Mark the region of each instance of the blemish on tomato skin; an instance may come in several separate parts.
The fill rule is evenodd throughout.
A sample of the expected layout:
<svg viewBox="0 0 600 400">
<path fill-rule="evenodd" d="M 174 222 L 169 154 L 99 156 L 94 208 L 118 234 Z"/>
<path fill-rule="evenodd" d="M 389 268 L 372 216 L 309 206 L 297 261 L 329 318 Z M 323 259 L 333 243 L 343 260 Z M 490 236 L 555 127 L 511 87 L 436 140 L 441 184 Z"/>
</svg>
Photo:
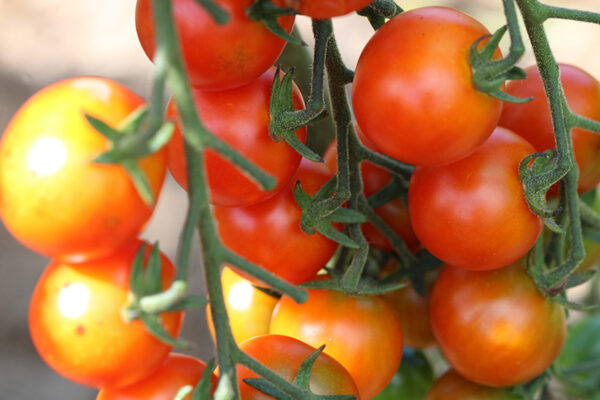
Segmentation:
<svg viewBox="0 0 600 400">
<path fill-rule="evenodd" d="M 80 336 L 84 335 L 86 330 L 84 326 L 80 324 L 76 326 L 76 334 Z"/>
</svg>

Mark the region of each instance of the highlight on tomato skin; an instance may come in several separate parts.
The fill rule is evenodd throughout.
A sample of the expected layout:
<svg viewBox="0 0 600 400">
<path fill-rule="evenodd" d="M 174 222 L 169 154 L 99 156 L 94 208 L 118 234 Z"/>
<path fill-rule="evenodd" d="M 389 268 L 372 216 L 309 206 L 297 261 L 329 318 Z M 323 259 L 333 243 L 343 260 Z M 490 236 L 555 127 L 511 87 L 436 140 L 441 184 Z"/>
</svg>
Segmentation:
<svg viewBox="0 0 600 400">
<path fill-rule="evenodd" d="M 450 369 L 436 380 L 427 393 L 424 400 L 514 400 L 518 400 L 522 397 L 513 394 L 507 389 L 484 386 L 470 381 L 462 377 L 455 371 Z"/>
<path fill-rule="evenodd" d="M 105 259 L 78 264 L 70 264 L 52 260 L 41 276 L 32 295 L 29 311 L 29 327 L 31 338 L 41 358 L 58 373 L 68 379 L 81 384 L 94 387 L 123 387 L 141 379 L 158 366 L 169 354 L 171 347 L 152 336 L 140 320 L 125 322 L 122 312 L 132 299 L 129 289 L 130 274 L 134 258 L 143 241 L 136 239 Z M 161 313 L 161 319 L 164 329 L 175 338 L 182 327 L 183 311 Z M 162 289 L 166 289 L 176 274 L 172 263 L 162 254 Z M 151 249 L 146 249 L 147 258 Z"/>
<path fill-rule="evenodd" d="M 209 148 L 204 151 L 204 164 L 210 192 L 211 203 L 218 206 L 237 207 L 251 205 L 268 199 L 285 187 L 296 171 L 302 157 L 284 141 L 275 142 L 269 133 L 269 104 L 275 69 L 270 69 L 258 78 L 243 86 L 228 90 L 214 91 L 193 90 L 194 103 L 201 119 L 207 129 L 257 166 L 277 180 L 276 187 L 269 191 L 263 190 L 258 183 L 216 151 Z M 182 125 L 173 99 L 167 106 L 166 118 L 174 121 L 176 126 L 173 136 L 167 146 L 168 156 L 168 167 L 175 179 L 185 190 L 188 186 Z M 298 88 L 294 83 L 292 95 L 294 109 L 304 109 L 304 102 Z M 306 141 L 306 126 L 296 130 L 296 135 L 302 142 Z"/>
<path fill-rule="evenodd" d="M 195 388 L 201 378 L 206 368 L 206 364 L 202 361 L 187 355 L 171 353 L 158 367 L 149 374 L 140 380 L 130 385 L 123 388 L 101 388 L 95 400 L 169 400 L 173 399 L 180 389 L 185 386 L 189 385 Z M 217 376 L 213 373 L 211 374 L 212 388 L 211 394 L 217 386 Z M 192 398 L 190 394 L 180 400 L 188 400 Z"/>
<path fill-rule="evenodd" d="M 0 143 L 0 217 L 11 234 L 27 247 L 46 256 L 73 262 L 80 262 L 107 256 L 136 236 L 151 216 L 155 205 L 147 205 L 139 195 L 129 175 L 121 165 L 93 163 L 94 159 L 109 148 L 109 141 L 88 123 L 84 115 L 86 113 L 116 128 L 134 111 L 144 104 L 144 100 L 127 88 L 109 79 L 97 77 L 76 77 L 60 81 L 43 88 L 23 104 L 8 124 Z M 148 179 L 154 198 L 158 198 L 166 172 L 166 151 L 162 149 L 139 160 L 138 164 Z"/>
</svg>

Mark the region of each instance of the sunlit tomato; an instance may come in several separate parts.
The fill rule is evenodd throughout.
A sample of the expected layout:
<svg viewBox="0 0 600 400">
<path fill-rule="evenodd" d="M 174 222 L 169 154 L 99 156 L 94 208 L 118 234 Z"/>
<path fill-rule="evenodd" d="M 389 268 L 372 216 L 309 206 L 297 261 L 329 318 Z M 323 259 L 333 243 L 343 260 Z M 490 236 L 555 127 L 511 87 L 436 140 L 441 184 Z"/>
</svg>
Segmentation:
<svg viewBox="0 0 600 400">
<path fill-rule="evenodd" d="M 539 72 L 535 65 L 527 68 L 527 79 L 510 82 L 506 88 L 506 92 L 514 96 L 523 98 L 533 96 L 533 100 L 523 104 L 509 103 L 505 104 L 499 124 L 522 136 L 532 144 L 537 151 L 543 151 L 555 147 L 554 133 L 549 106 Z M 559 65 L 561 75 L 561 80 L 568 105 L 572 111 L 588 118 L 600 121 L 600 82 L 586 72 L 574 66 L 563 64 Z M 576 160 L 580 172 L 578 190 L 581 193 L 591 190 L 600 182 L 600 136 L 590 131 L 577 128 L 571 132 Z"/>
<path fill-rule="evenodd" d="M 516 263 L 506 267 L 489 271 L 470 271 L 449 266 L 444 267 L 435 283 L 430 301 L 430 315 L 433 332 L 444 355 L 455 370 L 467 379 L 488 386 L 513 386 L 533 379 L 550 366 L 562 348 L 566 333 L 565 313 L 562 306 L 542 296 L 521 265 Z"/>
<path fill-rule="evenodd" d="M 31 300 L 29 314 L 29 327 L 32 340 L 41 357 L 57 372 L 70 380 L 86 385 L 97 387 L 109 386 L 118 387 L 130 384 L 144 377 L 166 358 L 171 348 L 148 333 L 140 319 L 127 324 L 121 313 L 131 300 L 129 281 L 132 262 L 142 242 L 137 240 L 122 248 L 115 254 L 105 259 L 73 265 L 55 261 L 51 262 L 38 281 Z M 170 312 L 161 315 L 163 326 L 170 335 L 175 336 L 179 333 L 183 312 Z M 166 257 L 162 256 L 163 288 L 167 288 L 174 275 L 174 267 Z"/>
<path fill-rule="evenodd" d="M 268 367 L 288 381 L 293 381 L 303 361 L 316 350 L 307 344 L 290 337 L 279 335 L 263 335 L 246 340 L 240 344 L 240 349 Z M 349 373 L 338 361 L 323 352 L 317 359 L 311 371 L 310 384 L 311 393 L 322 395 L 355 395 L 357 400 L 360 400 L 357 388 Z M 243 380 L 258 377 L 255 373 L 242 365 L 238 365 L 237 370 L 240 388 L 241 400 L 265 400 L 273 398 L 247 385 Z"/>
<path fill-rule="evenodd" d="M 281 190 L 291 178 L 298 166 L 301 156 L 285 142 L 275 142 L 269 134 L 269 106 L 274 70 L 270 70 L 257 79 L 246 85 L 231 90 L 210 92 L 194 90 L 193 95 L 200 117 L 208 130 L 227 143 L 267 173 L 277 179 L 277 185 L 272 191 L 265 191 L 246 174 L 213 149 L 205 150 L 205 166 L 213 204 L 225 206 L 242 206 L 262 201 Z M 169 169 L 181 187 L 187 188 L 187 178 L 183 138 L 181 132 L 181 124 L 174 102 L 170 101 L 167 110 L 167 117 L 176 121 L 177 127 L 168 146 L 168 159 Z M 305 108 L 299 89 L 294 85 L 292 98 L 296 109 Z M 299 139 L 304 142 L 306 138 L 306 126 L 296 132 Z"/>
<path fill-rule="evenodd" d="M 534 244 L 542 229 L 542 220 L 530 211 L 523 194 L 523 190 L 518 171 L 520 161 L 534 151 L 532 146 L 519 136 L 503 128 L 497 128 L 489 139 L 471 155 L 454 163 L 432 167 L 417 167 L 412 175 L 409 187 L 409 212 L 413 228 L 422 245 L 433 254 L 446 263 L 467 269 L 482 270 L 497 268 L 507 265 L 523 256 Z"/>
<path fill-rule="evenodd" d="M 309 299 L 301 306 L 286 296 L 282 297 L 276 306 L 271 320 L 270 333 L 291 336 L 316 347 L 326 344 L 324 352 L 337 360 L 349 371 L 357 385 L 362 398 L 369 399 L 381 391 L 393 377 L 401 361 L 403 347 L 402 330 L 398 319 L 389 305 L 381 298 L 374 296 L 350 296 L 340 292 L 331 290 L 309 290 Z"/>
<path fill-rule="evenodd" d="M 268 30 L 263 23 L 250 20 L 246 14 L 246 9 L 253 4 L 255 0 L 215 0 L 216 4 L 229 14 L 229 19 L 226 24 L 218 25 L 204 7 L 195 0 L 174 0 L 173 5 L 173 13 L 188 77 L 195 88 L 207 90 L 228 89 L 247 83 L 259 76 L 272 66 L 282 51 L 286 42 Z M 136 8 L 136 28 L 141 45 L 150 59 L 154 58 L 155 44 L 155 33 L 151 2 L 150 0 L 138 0 Z M 284 16 L 277 19 L 278 24 L 290 33 L 294 20 L 294 16 Z"/>
<path fill-rule="evenodd" d="M 449 370 L 439 378 L 435 382 L 426 395 L 425 400 L 504 400 L 519 400 L 521 397 L 514 395 L 507 389 L 495 388 L 485 386 L 469 381 L 462 377 L 453 370 Z"/>
<path fill-rule="evenodd" d="M 118 83 L 103 78 L 80 77 L 60 81 L 43 89 L 28 100 L 15 115 L 5 130 L 0 146 L 0 215 L 8 230 L 25 245 L 46 256 L 77 262 L 108 255 L 136 235 L 151 215 L 153 207 L 145 204 L 138 194 L 128 174 L 122 166 L 93 163 L 93 159 L 109 148 L 109 142 L 88 124 L 84 112 L 104 121 L 115 128 L 134 110 L 144 104 L 143 99 Z M 164 179 L 166 168 L 165 152 L 161 151 L 140 160 L 139 164 L 148 178 L 155 197 L 157 197 Z"/>
<path fill-rule="evenodd" d="M 369 5 L 374 0 L 282 0 L 282 6 L 295 9 L 299 14 L 308 16 L 317 19 L 325 19 L 343 15 L 359 10 Z"/>
<path fill-rule="evenodd" d="M 383 152 L 403 162 L 418 165 L 437 165 L 455 161 L 466 156 L 487 139 L 497 124 L 502 108 L 500 101 L 475 89 L 468 59 L 469 48 L 476 40 L 489 33 L 485 27 L 472 18 L 456 10 L 440 7 L 425 7 L 404 12 L 391 19 L 377 31 L 364 48 L 357 64 L 353 85 L 352 102 L 357 121 L 364 134 Z M 497 50 L 496 57 L 501 55 Z"/>
<path fill-rule="evenodd" d="M 305 282 L 314 277 L 333 255 L 338 244 L 317 232 L 309 236 L 300 229 L 301 210 L 294 198 L 293 192 L 295 181 L 300 180 L 302 188 L 309 194 L 314 194 L 332 175 L 324 165 L 304 160 L 290 183 L 279 193 L 266 201 L 246 207 L 213 207 L 213 213 L 217 223 L 218 233 L 225 245 L 237 254 L 277 275 L 283 279 L 295 284 Z"/>
<path fill-rule="evenodd" d="M 223 288 L 223 294 L 231 328 L 235 342 L 239 343 L 252 337 L 268 333 L 272 312 L 278 300 L 274 297 L 269 295 L 254 287 L 252 283 L 238 274 L 228 267 L 225 267 L 222 272 L 221 277 Z M 206 311 L 209 330 L 215 341 L 215 334 L 210 307 L 207 307 Z"/>
<path fill-rule="evenodd" d="M 201 379 L 206 366 L 203 362 L 192 357 L 186 355 L 171 353 L 162 364 L 149 375 L 140 381 L 124 388 L 102 388 L 98 394 L 96 400 L 161 400 L 174 399 L 179 390 L 183 387 L 188 385 L 195 387 Z M 213 373 L 212 377 L 213 389 L 216 387 L 217 379 Z M 187 400 L 191 399 L 191 394 L 180 399 Z"/>
<path fill-rule="evenodd" d="M 410 250 L 416 250 L 419 245 L 418 241 L 411 226 L 407 208 L 401 198 L 397 198 L 373 210 L 385 222 L 390 226 L 391 229 L 403 239 Z M 360 167 L 363 181 L 365 197 L 371 196 L 387 185 L 391 181 L 392 177 L 390 173 L 384 169 L 369 162 L 363 162 Z M 392 247 L 388 239 L 371 223 L 364 223 L 361 227 L 364 235 L 371 246 L 385 250 L 392 251 Z M 325 162 L 329 169 L 334 173 L 337 171 L 337 161 L 336 140 L 329 146 L 324 156 Z M 358 130 L 359 138 L 363 144 L 373 150 L 377 151 L 372 143 Z"/>
</svg>

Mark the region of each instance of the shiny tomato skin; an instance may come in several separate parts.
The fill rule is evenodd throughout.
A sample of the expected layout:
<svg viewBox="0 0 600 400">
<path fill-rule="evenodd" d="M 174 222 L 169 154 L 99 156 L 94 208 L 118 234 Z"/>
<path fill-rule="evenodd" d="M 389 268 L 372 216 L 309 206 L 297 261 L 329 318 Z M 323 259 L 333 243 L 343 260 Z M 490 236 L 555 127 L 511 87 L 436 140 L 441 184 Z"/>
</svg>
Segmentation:
<svg viewBox="0 0 600 400">
<path fill-rule="evenodd" d="M 180 389 L 188 384 L 194 387 L 198 384 L 206 367 L 205 363 L 190 356 L 181 354 L 171 353 L 156 369 L 143 379 L 133 384 L 123 388 L 102 388 L 98 394 L 96 400 L 169 400 L 173 399 Z M 216 375 L 212 374 L 213 391 L 217 384 L 217 379 Z M 192 399 L 190 394 L 181 399 L 186 400 Z"/>
<path fill-rule="evenodd" d="M 84 112 L 102 120 L 111 126 L 118 127 L 131 112 L 144 104 L 144 100 L 125 87 L 108 79 L 96 77 L 78 77 L 60 81 L 44 88 L 29 99 L 15 114 L 4 132 L 0 146 L 0 215 L 7 229 L 21 242 L 33 250 L 46 256 L 76 262 L 106 256 L 137 235 L 151 215 L 154 207 L 143 202 L 124 168 L 118 165 L 96 164 L 93 159 L 109 148 L 109 142 L 87 122 Z M 158 197 L 166 172 L 166 151 L 161 151 L 140 160 L 139 164 L 149 180 L 154 196 Z"/>
<path fill-rule="evenodd" d="M 483 385 L 498 387 L 514 386 L 533 379 L 550 366 L 561 350 L 566 337 L 566 321 L 564 309 L 557 303 L 542 296 L 519 262 L 503 268 L 489 271 L 470 271 L 449 266 L 444 267 L 435 283 L 430 301 L 430 316 L 433 331 L 442 352 L 453 368 L 465 378 Z"/>
<path fill-rule="evenodd" d="M 326 19 L 347 14 L 364 8 L 370 4 L 373 0 L 282 0 L 283 6 L 295 9 L 299 14 L 311 17 L 317 19 Z"/>
<path fill-rule="evenodd" d="M 509 390 L 505 389 L 488 387 L 470 381 L 462 377 L 452 369 L 450 369 L 435 381 L 433 385 L 427 393 L 424 400 L 517 400 L 521 397 L 512 394 Z"/>
<path fill-rule="evenodd" d="M 217 223 L 218 233 L 225 246 L 237 254 L 277 275 L 290 283 L 297 284 L 311 280 L 333 255 L 337 247 L 337 243 L 318 233 L 310 235 L 303 232 L 300 227 L 301 211 L 295 200 L 293 192 L 295 182 L 299 180 L 303 189 L 311 196 L 331 178 L 331 172 L 323 165 L 303 159 L 295 176 L 282 191 L 269 199 L 260 203 L 244 207 L 213 207 L 213 214 Z M 252 277 L 244 275 L 246 278 L 261 284 Z"/>
<path fill-rule="evenodd" d="M 285 41 L 272 33 L 260 22 L 249 20 L 245 10 L 253 4 L 254 0 L 218 0 L 214 2 L 229 14 L 229 21 L 223 25 L 218 25 L 204 8 L 195 0 L 174 0 L 173 5 L 173 12 L 187 74 L 193 87 L 204 90 L 220 90 L 233 88 L 247 83 L 260 76 L 273 65 L 283 50 Z M 153 60 L 155 48 L 155 32 L 152 14 L 151 0 L 138 0 L 136 7 L 136 30 L 142 47 L 149 58 Z M 295 16 L 284 16 L 276 20 L 284 29 L 291 32 Z"/>
<path fill-rule="evenodd" d="M 142 242 L 136 239 L 107 258 L 74 265 L 55 261 L 51 262 L 38 281 L 31 300 L 29 312 L 29 325 L 31 338 L 41 358 L 57 372 L 68 379 L 81 384 L 96 387 L 122 387 L 141 379 L 160 364 L 168 355 L 171 348 L 148 333 L 140 320 L 126 323 L 121 313 L 131 300 L 129 289 L 130 270 L 135 256 Z M 176 336 L 181 328 L 183 312 L 170 312 L 161 315 L 163 326 L 170 335 Z M 162 278 L 163 288 L 167 288 L 176 273 L 170 261 L 162 255 L 163 274 Z"/>
<path fill-rule="evenodd" d="M 506 88 L 506 92 L 514 96 L 522 98 L 532 96 L 533 100 L 522 104 L 512 103 L 505 104 L 500 120 L 499 125 L 507 128 L 522 136 L 535 147 L 536 151 L 544 151 L 555 147 L 554 133 L 549 106 L 539 72 L 535 65 L 526 68 L 527 78 L 523 80 L 511 81 Z M 600 121 L 600 82 L 586 72 L 577 67 L 565 64 L 559 64 L 561 79 L 568 105 L 573 112 L 591 119 Z M 573 142 L 575 157 L 580 173 L 578 185 L 579 194 L 593 189 L 600 181 L 600 135 L 576 127 L 571 133 Z"/>
<path fill-rule="evenodd" d="M 239 343 L 252 337 L 261 335 L 268 334 L 271 317 L 274 308 L 277 302 L 276 298 L 265 293 L 254 287 L 252 282 L 239 275 L 232 269 L 226 266 L 223 269 L 221 276 L 224 298 L 230 325 L 235 342 Z M 213 339 L 216 344 L 216 337 L 210 307 L 207 305 L 206 312 L 209 330 Z"/>
<path fill-rule="evenodd" d="M 268 367 L 290 382 L 294 379 L 302 362 L 314 352 L 315 348 L 299 340 L 284 335 L 263 335 L 246 340 L 240 344 L 240 349 Z M 361 400 L 355 383 L 346 369 L 338 361 L 323 352 L 317 359 L 311 372 L 310 389 L 314 394 L 323 395 L 355 395 L 357 400 Z M 258 377 L 255 373 L 242 365 L 238 365 L 237 369 L 241 400 L 268 400 L 273 398 L 247 385 L 243 380 Z"/>
<path fill-rule="evenodd" d="M 441 166 L 415 168 L 409 186 L 409 212 L 412 225 L 417 237 L 425 248 L 445 263 L 466 269 L 483 270 L 498 268 L 510 264 L 524 255 L 535 243 L 543 226 L 541 219 L 530 211 L 523 194 L 523 190 L 518 171 L 520 161 L 534 151 L 532 146 L 521 137 L 499 126 L 487 141 L 473 153 L 462 160 Z"/>
<path fill-rule="evenodd" d="M 265 200 L 281 190 L 291 178 L 300 163 L 301 156 L 284 141 L 275 142 L 269 134 L 269 104 L 274 71 L 271 69 L 249 84 L 231 90 L 210 92 L 199 90 L 193 90 L 194 100 L 201 119 L 208 130 L 228 144 L 277 180 L 277 186 L 272 191 L 265 191 L 246 174 L 213 149 L 207 149 L 204 154 L 205 164 L 212 204 L 224 206 L 240 206 L 252 204 Z M 167 110 L 167 118 L 176 121 L 176 129 L 168 147 L 168 166 L 175 179 L 182 187 L 187 188 L 187 178 L 184 147 L 181 123 L 174 102 L 170 100 Z M 293 95 L 293 102 L 296 109 L 305 108 L 300 90 L 294 84 Z M 304 142 L 306 138 L 306 127 L 301 127 L 296 133 L 299 139 Z"/>
<path fill-rule="evenodd" d="M 404 12 L 391 19 L 378 30 L 363 49 L 356 68 L 352 92 L 353 107 L 358 124 L 364 133 L 381 151 L 402 162 L 417 165 L 439 165 L 455 161 L 466 156 L 489 137 L 496 126 L 502 109 L 502 102 L 474 88 L 468 56 L 469 48 L 476 40 L 489 33 L 486 28 L 477 21 L 459 11 L 442 7 L 425 7 Z M 498 49 L 494 57 L 501 57 Z"/>
<path fill-rule="evenodd" d="M 337 291 L 314 289 L 309 291 L 309 299 L 301 306 L 286 296 L 282 297 L 276 306 L 271 320 L 270 333 L 290 336 L 316 347 L 326 344 L 324 352 L 339 361 L 349 372 L 356 383 L 362 398 L 369 399 L 384 389 L 395 373 L 401 361 L 403 348 L 402 329 L 399 321 L 391 307 L 381 298 L 374 296 L 350 296 Z"/>
</svg>

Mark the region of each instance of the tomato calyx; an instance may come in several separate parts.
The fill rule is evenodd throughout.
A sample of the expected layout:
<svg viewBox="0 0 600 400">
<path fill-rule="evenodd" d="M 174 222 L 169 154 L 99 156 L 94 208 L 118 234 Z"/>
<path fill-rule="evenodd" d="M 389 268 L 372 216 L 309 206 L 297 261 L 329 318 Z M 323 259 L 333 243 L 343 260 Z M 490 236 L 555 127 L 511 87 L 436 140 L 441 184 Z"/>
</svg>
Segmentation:
<svg viewBox="0 0 600 400">
<path fill-rule="evenodd" d="M 295 15 L 296 11 L 291 8 L 285 8 L 279 7 L 270 0 L 258 0 L 246 10 L 246 14 L 251 20 L 258 21 L 264 24 L 265 27 L 274 34 L 290 43 L 305 46 L 307 45 L 301 38 L 289 33 L 278 24 L 277 18 L 290 15 Z"/>
<path fill-rule="evenodd" d="M 384 24 L 386 19 L 390 19 L 403 12 L 403 9 L 393 1 L 387 0 L 375 0 L 366 7 L 361 10 L 357 11 L 357 14 L 365 17 L 367 17 L 374 30 L 378 29 Z"/>
<path fill-rule="evenodd" d="M 215 22 L 220 25 L 224 25 L 229 22 L 230 17 L 229 13 L 220 6 L 213 1 L 215 0 L 196 0 L 212 17 Z"/>
</svg>

